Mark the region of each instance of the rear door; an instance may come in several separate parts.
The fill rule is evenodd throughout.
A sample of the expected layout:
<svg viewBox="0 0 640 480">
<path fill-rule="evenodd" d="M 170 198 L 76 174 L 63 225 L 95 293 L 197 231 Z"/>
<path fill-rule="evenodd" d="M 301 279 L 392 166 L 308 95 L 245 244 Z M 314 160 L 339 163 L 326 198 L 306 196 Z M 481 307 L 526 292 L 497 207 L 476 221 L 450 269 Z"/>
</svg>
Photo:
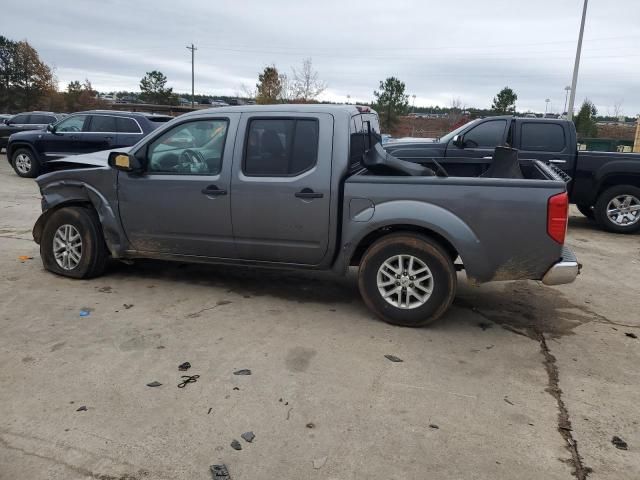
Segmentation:
<svg viewBox="0 0 640 480">
<path fill-rule="evenodd" d="M 238 254 L 241 259 L 311 265 L 320 264 L 327 252 L 330 218 L 333 117 L 329 114 L 317 113 L 283 114 L 279 113 L 261 114 L 246 114 L 242 116 L 240 127 L 242 141 L 236 142 L 232 182 L 231 208 L 235 241 Z"/>
<path fill-rule="evenodd" d="M 117 134 L 115 148 L 131 146 L 138 142 L 143 137 L 143 133 L 140 124 L 135 119 L 127 117 L 116 117 Z"/>
<path fill-rule="evenodd" d="M 223 258 L 235 258 L 229 192 L 234 140 L 240 113 L 227 113 L 217 116 L 192 118 L 182 122 L 152 137 L 136 151 L 135 155 L 147 164 L 144 174 L 118 173 L 118 198 L 121 220 L 128 238 L 136 251 Z"/>
<path fill-rule="evenodd" d="M 85 133 L 83 133 L 82 151 L 77 153 L 87 153 L 116 148 L 117 130 L 116 117 L 109 115 L 91 115 L 88 126 Z"/>
<path fill-rule="evenodd" d="M 572 174 L 575 158 L 575 146 L 570 147 L 570 141 L 567 137 L 568 133 L 561 123 L 556 122 L 534 121 L 528 121 L 525 120 L 517 122 L 515 142 L 516 148 L 519 148 L 519 159 L 535 159 L 551 163 L 569 174 Z"/>
</svg>

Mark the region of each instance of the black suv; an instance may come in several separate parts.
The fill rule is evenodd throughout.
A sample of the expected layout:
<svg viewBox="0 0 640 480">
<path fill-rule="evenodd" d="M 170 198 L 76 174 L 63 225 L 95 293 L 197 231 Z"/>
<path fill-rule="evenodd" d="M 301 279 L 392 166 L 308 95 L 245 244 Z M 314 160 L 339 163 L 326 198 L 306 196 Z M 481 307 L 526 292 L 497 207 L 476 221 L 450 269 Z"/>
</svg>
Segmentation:
<svg viewBox="0 0 640 480">
<path fill-rule="evenodd" d="M 9 136 L 14 133 L 29 130 L 40 130 L 45 129 L 47 125 L 55 123 L 63 118 L 63 115 L 50 112 L 45 112 L 36 111 L 21 113 L 11 116 L 2 120 L 0 124 L 0 150 L 6 147 L 8 142 Z"/>
<path fill-rule="evenodd" d="M 7 150 L 7 157 L 17 174 L 22 177 L 37 177 L 45 167 L 46 162 L 71 155 L 88 153 L 131 146 L 160 125 L 172 119 L 172 116 L 135 112 L 101 111 L 97 110 L 75 113 L 66 117 L 54 125 L 47 126 L 46 130 L 15 133 L 9 139 Z"/>
</svg>

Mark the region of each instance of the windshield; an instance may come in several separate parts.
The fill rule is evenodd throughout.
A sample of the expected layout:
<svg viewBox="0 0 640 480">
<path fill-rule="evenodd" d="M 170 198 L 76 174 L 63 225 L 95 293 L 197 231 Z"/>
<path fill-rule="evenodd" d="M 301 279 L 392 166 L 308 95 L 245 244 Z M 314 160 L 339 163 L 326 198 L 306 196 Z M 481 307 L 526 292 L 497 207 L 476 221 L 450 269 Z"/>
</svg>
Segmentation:
<svg viewBox="0 0 640 480">
<path fill-rule="evenodd" d="M 474 120 L 469 122 L 468 122 L 454 130 L 450 132 L 439 138 L 439 143 L 448 143 L 453 137 L 473 124 L 478 122 L 478 120 Z"/>
</svg>

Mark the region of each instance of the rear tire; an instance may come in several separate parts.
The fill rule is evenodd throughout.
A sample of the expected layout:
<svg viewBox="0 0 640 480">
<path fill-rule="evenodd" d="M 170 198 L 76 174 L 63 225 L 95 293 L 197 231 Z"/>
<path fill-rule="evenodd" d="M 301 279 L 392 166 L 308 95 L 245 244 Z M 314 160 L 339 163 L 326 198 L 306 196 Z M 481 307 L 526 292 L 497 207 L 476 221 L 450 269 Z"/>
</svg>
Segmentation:
<svg viewBox="0 0 640 480">
<path fill-rule="evenodd" d="M 594 219 L 594 215 L 593 206 L 581 204 L 577 204 L 576 206 L 578 210 L 579 210 L 581 214 L 590 219 Z"/>
<path fill-rule="evenodd" d="M 382 319 L 390 324 L 411 327 L 425 326 L 435 321 L 449 308 L 455 296 L 457 281 L 456 272 L 451 258 L 439 244 L 424 236 L 411 233 L 398 233 L 386 236 L 374 243 L 364 255 L 359 268 L 359 289 L 366 305 Z"/>
<path fill-rule="evenodd" d="M 640 230 L 640 188 L 630 185 L 618 185 L 609 188 L 600 194 L 594 207 L 595 219 L 602 228 L 608 231 L 616 233 L 633 233 Z"/>
<path fill-rule="evenodd" d="M 25 178 L 35 178 L 40 174 L 41 166 L 36 156 L 33 151 L 27 148 L 19 148 L 12 154 L 11 164 L 18 176 Z"/>
<path fill-rule="evenodd" d="M 104 241 L 100 223 L 97 214 L 91 209 L 80 207 L 64 207 L 52 213 L 45 223 L 40 244 L 40 253 L 43 264 L 46 269 L 57 274 L 73 278 L 90 278 L 98 276 L 104 272 L 108 259 L 108 251 Z"/>
</svg>

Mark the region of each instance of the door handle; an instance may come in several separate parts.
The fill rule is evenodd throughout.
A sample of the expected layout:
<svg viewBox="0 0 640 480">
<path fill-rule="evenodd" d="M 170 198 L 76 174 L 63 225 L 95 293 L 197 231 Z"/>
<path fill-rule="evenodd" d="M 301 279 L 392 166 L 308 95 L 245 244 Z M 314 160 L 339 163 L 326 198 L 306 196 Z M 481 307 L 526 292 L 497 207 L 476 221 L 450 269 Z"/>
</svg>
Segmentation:
<svg viewBox="0 0 640 480">
<path fill-rule="evenodd" d="M 551 159 L 550 158 L 549 163 L 558 164 L 565 164 L 567 163 L 566 160 L 556 159 Z"/>
<path fill-rule="evenodd" d="M 113 140 L 114 137 L 112 136 L 105 136 L 104 138 L 107 140 Z"/>
<path fill-rule="evenodd" d="M 494 157 L 490 156 L 486 156 L 482 157 L 482 159 L 491 159 Z"/>
<path fill-rule="evenodd" d="M 304 188 L 299 192 L 295 193 L 295 197 L 300 198 L 306 199 L 323 198 L 323 194 L 318 192 L 318 193 L 314 192 L 312 189 L 308 188 Z"/>
<path fill-rule="evenodd" d="M 207 196 L 215 196 L 226 195 L 228 191 L 220 189 L 215 185 L 210 185 L 200 191 Z"/>
</svg>

